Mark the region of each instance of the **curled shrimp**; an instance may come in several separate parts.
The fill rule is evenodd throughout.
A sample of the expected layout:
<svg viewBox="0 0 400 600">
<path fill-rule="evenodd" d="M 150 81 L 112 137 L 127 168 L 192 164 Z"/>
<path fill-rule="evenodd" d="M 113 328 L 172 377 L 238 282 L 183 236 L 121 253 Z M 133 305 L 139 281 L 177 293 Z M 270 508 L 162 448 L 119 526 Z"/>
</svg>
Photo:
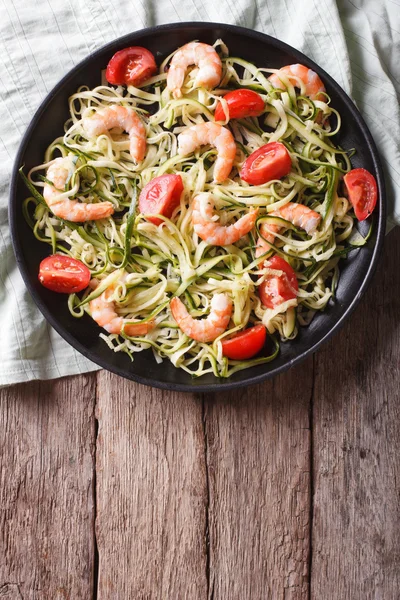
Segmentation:
<svg viewBox="0 0 400 600">
<path fill-rule="evenodd" d="M 146 131 L 143 123 L 133 108 L 114 105 L 99 110 L 91 116 L 83 118 L 82 124 L 86 134 L 90 137 L 94 137 L 104 133 L 109 130 L 115 128 L 121 128 L 128 133 L 130 141 L 130 155 L 138 162 L 142 161 L 145 155 L 146 149 Z"/>
<path fill-rule="evenodd" d="M 119 334 L 124 333 L 130 336 L 136 336 L 145 335 L 156 326 L 153 320 L 145 322 L 132 323 L 118 315 L 115 309 L 115 303 L 110 297 L 114 291 L 115 283 L 108 288 L 98 297 L 89 302 L 89 307 L 91 315 L 95 322 L 112 334 Z"/>
<path fill-rule="evenodd" d="M 58 157 L 49 166 L 45 178 L 53 184 L 45 183 L 43 191 L 43 196 L 47 204 L 55 216 L 67 220 L 74 222 L 83 222 L 91 220 L 96 220 L 108 217 L 114 212 L 114 208 L 111 202 L 106 201 L 97 203 L 85 203 L 70 199 L 64 196 L 66 182 L 74 166 L 69 156 L 67 157 Z"/>
<path fill-rule="evenodd" d="M 182 97 L 181 89 L 183 85 L 187 68 L 192 65 L 198 66 L 198 71 L 195 81 L 195 87 L 204 87 L 211 89 L 217 86 L 221 79 L 222 71 L 222 65 L 221 60 L 213 47 L 205 43 L 191 42 L 182 47 L 176 52 L 171 61 L 167 76 L 167 87 L 176 99 Z"/>
<path fill-rule="evenodd" d="M 305 230 L 311 236 L 316 230 L 321 219 L 321 215 L 315 211 L 299 203 L 290 202 L 279 209 L 271 213 L 271 216 L 280 217 L 296 226 Z M 275 238 L 276 233 L 280 231 L 280 225 L 263 223 L 260 228 L 261 235 L 257 241 L 256 254 L 256 258 L 270 250 Z"/>
<path fill-rule="evenodd" d="M 171 312 L 179 327 L 188 337 L 200 342 L 210 342 L 214 340 L 225 331 L 229 323 L 232 312 L 232 301 L 227 294 L 221 293 L 213 296 L 211 300 L 211 309 L 207 318 L 203 319 L 195 319 L 190 316 L 185 306 L 180 299 L 176 297 L 171 300 L 170 304 Z"/>
<path fill-rule="evenodd" d="M 269 78 L 270 81 L 275 88 L 280 88 L 285 87 L 284 83 L 280 80 L 279 75 L 281 73 L 287 77 L 292 85 L 297 87 L 301 87 L 299 84 L 299 80 L 305 85 L 305 94 L 312 100 L 316 100 L 323 99 L 322 92 L 325 92 L 325 86 L 317 74 L 312 70 L 301 64 L 293 64 L 281 68 L 277 73 L 273 73 Z"/>
<path fill-rule="evenodd" d="M 258 213 L 258 209 L 253 209 L 229 226 L 223 226 L 212 220 L 213 215 L 214 201 L 212 195 L 208 193 L 200 193 L 194 199 L 192 221 L 195 233 L 203 240 L 211 245 L 220 246 L 224 246 L 236 243 L 240 239 L 250 231 L 254 226 Z"/>
<path fill-rule="evenodd" d="M 215 146 L 217 150 L 217 157 L 214 167 L 214 182 L 221 183 L 229 176 L 236 153 L 236 145 L 232 133 L 226 128 L 218 124 L 211 122 L 207 122 L 194 125 L 189 127 L 179 134 L 178 139 L 178 151 L 180 155 L 184 156 L 192 153 L 197 148 L 202 145 L 211 144 Z"/>
</svg>

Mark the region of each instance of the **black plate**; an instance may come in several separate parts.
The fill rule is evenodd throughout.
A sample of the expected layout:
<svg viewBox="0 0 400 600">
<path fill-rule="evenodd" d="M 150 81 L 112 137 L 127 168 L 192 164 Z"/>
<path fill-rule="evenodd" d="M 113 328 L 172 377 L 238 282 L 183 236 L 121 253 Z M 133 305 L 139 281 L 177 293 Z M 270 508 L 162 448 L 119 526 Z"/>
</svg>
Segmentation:
<svg viewBox="0 0 400 600">
<path fill-rule="evenodd" d="M 179 23 L 150 28 L 124 36 L 97 51 L 71 70 L 49 94 L 36 113 L 22 141 L 12 175 L 9 214 L 14 249 L 18 265 L 27 286 L 40 310 L 61 336 L 81 353 L 99 365 L 122 376 L 151 386 L 182 391 L 217 391 L 258 383 L 283 371 L 304 359 L 339 329 L 358 303 L 368 284 L 376 267 L 383 240 L 385 227 L 385 202 L 384 181 L 376 147 L 365 123 L 351 100 L 332 78 L 312 61 L 295 49 L 269 36 L 243 28 L 215 23 Z M 342 115 L 342 128 L 335 142 L 347 149 L 356 148 L 357 152 L 352 161 L 354 167 L 364 167 L 375 175 L 379 189 L 379 205 L 376 211 L 376 225 L 372 236 L 365 247 L 350 254 L 349 258 L 341 263 L 341 273 L 336 301 L 330 304 L 324 313 L 318 314 L 308 328 L 301 328 L 297 340 L 282 344 L 280 354 L 274 362 L 237 373 L 228 380 L 219 380 L 210 374 L 195 380 L 182 370 L 176 368 L 167 360 L 158 366 L 149 350 L 136 354 L 133 363 L 126 354 L 112 352 L 99 337 L 100 329 L 88 316 L 77 320 L 70 315 L 65 297 L 48 291 L 39 284 L 37 277 L 39 263 L 49 252 L 48 246 L 36 240 L 22 215 L 22 203 L 28 193 L 18 175 L 18 168 L 25 164 L 25 171 L 42 162 L 45 150 L 54 138 L 58 137 L 68 116 L 68 98 L 83 83 L 91 88 L 101 84 L 101 70 L 105 68 L 112 55 L 118 50 L 131 45 L 141 45 L 152 51 L 158 63 L 177 47 L 195 39 L 211 44 L 221 37 L 228 46 L 231 55 L 239 56 L 260 66 L 275 68 L 297 62 L 305 64 L 320 75 L 332 100 L 332 104 Z M 366 232 L 367 226 L 364 222 L 361 232 Z"/>
</svg>

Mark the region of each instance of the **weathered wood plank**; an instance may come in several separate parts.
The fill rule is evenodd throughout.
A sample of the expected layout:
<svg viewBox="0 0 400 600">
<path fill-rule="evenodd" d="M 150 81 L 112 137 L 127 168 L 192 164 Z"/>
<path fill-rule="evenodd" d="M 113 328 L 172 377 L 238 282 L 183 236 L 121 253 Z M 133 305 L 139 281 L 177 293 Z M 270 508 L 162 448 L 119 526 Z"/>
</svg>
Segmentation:
<svg viewBox="0 0 400 600">
<path fill-rule="evenodd" d="M 87 375 L 47 382 L 24 384 L 0 390 L 0 598 L 35 600 L 42 598 L 60 599 L 92 598 L 94 557 L 94 509 L 93 505 L 94 457 L 94 435 L 95 375 Z"/>
<path fill-rule="evenodd" d="M 273 600 L 277 599 L 300 600 L 307 598 L 309 549 L 310 444 L 309 413 L 312 386 L 313 358 L 269 382 L 230 394 L 216 394 L 207 398 L 205 415 L 209 485 L 210 489 L 209 512 L 209 553 L 210 591 L 214 600 Z"/>
<path fill-rule="evenodd" d="M 314 503 L 311 595 L 313 599 L 330 598 L 337 600 L 398 600 L 400 592 L 400 313 L 400 230 L 391 233 L 387 239 L 385 255 L 370 289 L 348 324 L 316 357 L 316 369 L 314 411 Z"/>
<path fill-rule="evenodd" d="M 135 384 L 101 371 L 98 375 L 98 393 L 97 416 L 99 423 L 97 443 L 97 513 L 96 526 L 99 557 L 98 600 L 108 600 L 112 598 L 131 599 L 205 599 L 207 594 L 205 537 L 207 499 L 201 400 L 193 395 L 168 393 Z"/>
</svg>

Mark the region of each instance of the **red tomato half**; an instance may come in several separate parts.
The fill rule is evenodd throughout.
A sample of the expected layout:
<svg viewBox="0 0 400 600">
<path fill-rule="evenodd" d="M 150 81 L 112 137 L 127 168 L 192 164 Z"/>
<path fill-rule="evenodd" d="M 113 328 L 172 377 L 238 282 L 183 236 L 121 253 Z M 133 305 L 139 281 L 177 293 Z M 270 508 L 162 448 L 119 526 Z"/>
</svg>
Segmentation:
<svg viewBox="0 0 400 600">
<path fill-rule="evenodd" d="M 107 66 L 106 73 L 106 78 L 108 82 L 114 85 L 132 85 L 137 86 L 141 84 L 153 75 L 157 70 L 157 66 L 153 54 L 145 48 L 141 47 L 129 47 L 119 51 L 112 57 Z"/>
<path fill-rule="evenodd" d="M 243 118 L 251 116 L 258 116 L 264 111 L 264 102 L 261 96 L 257 93 L 251 90 L 243 89 L 239 89 L 227 93 L 224 97 L 228 105 L 229 118 Z M 219 103 L 216 108 L 214 116 L 216 121 L 225 121 L 225 114 L 221 104 Z"/>
<path fill-rule="evenodd" d="M 224 356 L 234 360 L 243 360 L 248 359 L 260 352 L 264 345 L 266 337 L 266 329 L 264 325 L 260 324 L 238 333 L 231 338 L 222 340 L 222 351 Z"/>
<path fill-rule="evenodd" d="M 252 185 L 261 185 L 274 179 L 279 179 L 289 173 L 292 165 L 290 155 L 286 148 L 282 143 L 276 142 L 271 142 L 260 147 L 249 156 L 244 163 L 240 172 L 240 178 Z"/>
<path fill-rule="evenodd" d="M 344 176 L 344 183 L 347 191 L 348 197 L 354 209 L 356 216 L 359 221 L 363 221 L 370 216 L 376 206 L 378 193 L 376 180 L 370 172 L 362 168 L 352 170 Z"/>
<path fill-rule="evenodd" d="M 43 286 L 55 292 L 69 294 L 81 291 L 86 288 L 89 283 L 91 277 L 90 270 L 81 261 L 65 255 L 55 254 L 44 259 L 40 264 L 38 279 Z"/>
<path fill-rule="evenodd" d="M 268 275 L 259 287 L 259 294 L 262 304 L 268 308 L 273 308 L 286 301 L 296 298 L 298 289 L 298 284 L 295 272 L 288 262 L 279 256 L 275 255 L 265 263 L 272 269 L 282 271 L 282 275 Z"/>
<path fill-rule="evenodd" d="M 157 225 L 161 224 L 163 221 L 156 217 L 150 216 L 160 214 L 168 218 L 170 218 L 175 208 L 179 205 L 180 199 L 184 186 L 180 175 L 164 174 L 151 180 L 141 191 L 139 199 L 139 211 L 146 216 L 147 220 Z"/>
</svg>

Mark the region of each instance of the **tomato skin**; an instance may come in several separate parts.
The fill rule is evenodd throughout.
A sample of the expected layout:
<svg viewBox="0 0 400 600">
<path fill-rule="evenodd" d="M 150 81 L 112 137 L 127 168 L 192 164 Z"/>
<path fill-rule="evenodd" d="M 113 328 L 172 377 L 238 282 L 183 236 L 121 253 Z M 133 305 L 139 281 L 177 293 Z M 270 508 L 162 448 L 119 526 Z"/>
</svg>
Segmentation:
<svg viewBox="0 0 400 600">
<path fill-rule="evenodd" d="M 114 85 L 132 85 L 137 86 L 141 84 L 153 75 L 157 70 L 157 66 L 153 54 L 145 48 L 136 46 L 123 49 L 115 53 L 107 65 L 106 74 L 106 78 L 108 82 Z"/>
<path fill-rule="evenodd" d="M 227 93 L 224 97 L 228 105 L 229 119 L 238 118 L 243 118 L 251 116 L 259 116 L 264 111 L 264 101 L 260 95 L 252 90 L 244 89 L 239 89 Z M 219 102 L 214 115 L 215 121 L 225 121 L 225 114 L 221 104 Z"/>
<path fill-rule="evenodd" d="M 255 151 L 247 158 L 242 167 L 240 173 L 241 179 L 252 185 L 261 185 L 275 179 L 279 179 L 289 173 L 292 165 L 290 155 L 285 146 L 279 142 L 271 142 L 262 146 Z"/>
<path fill-rule="evenodd" d="M 40 264 L 38 278 L 41 284 L 48 289 L 55 292 L 69 294 L 79 292 L 86 288 L 91 278 L 91 273 L 87 266 L 80 261 L 68 256 L 59 254 L 55 254 L 45 258 Z"/>
<path fill-rule="evenodd" d="M 268 308 L 274 308 L 283 302 L 296 298 L 298 289 L 298 282 L 295 272 L 288 262 L 278 255 L 274 255 L 272 258 L 265 261 L 264 265 L 272 269 L 282 271 L 283 275 L 267 275 L 265 279 L 259 286 L 259 294 L 262 304 Z"/>
<path fill-rule="evenodd" d="M 163 223 L 162 219 L 150 216 L 153 214 L 161 214 L 169 219 L 174 211 L 179 204 L 181 194 L 184 188 L 182 179 L 180 175 L 169 174 L 165 174 L 151 180 L 141 191 L 139 199 L 139 209 L 141 213 L 145 215 L 146 219 L 156 225 Z"/>
<path fill-rule="evenodd" d="M 234 360 L 246 360 L 256 355 L 264 346 L 266 338 L 266 330 L 265 326 L 261 324 L 257 324 L 257 325 L 236 334 L 231 338 L 222 340 L 221 342 L 223 355 Z"/>
<path fill-rule="evenodd" d="M 354 209 L 356 216 L 359 221 L 363 221 L 371 215 L 376 205 L 378 193 L 375 177 L 368 171 L 362 168 L 358 168 L 352 170 L 344 176 L 344 182 L 347 192 L 348 197 Z"/>
</svg>

